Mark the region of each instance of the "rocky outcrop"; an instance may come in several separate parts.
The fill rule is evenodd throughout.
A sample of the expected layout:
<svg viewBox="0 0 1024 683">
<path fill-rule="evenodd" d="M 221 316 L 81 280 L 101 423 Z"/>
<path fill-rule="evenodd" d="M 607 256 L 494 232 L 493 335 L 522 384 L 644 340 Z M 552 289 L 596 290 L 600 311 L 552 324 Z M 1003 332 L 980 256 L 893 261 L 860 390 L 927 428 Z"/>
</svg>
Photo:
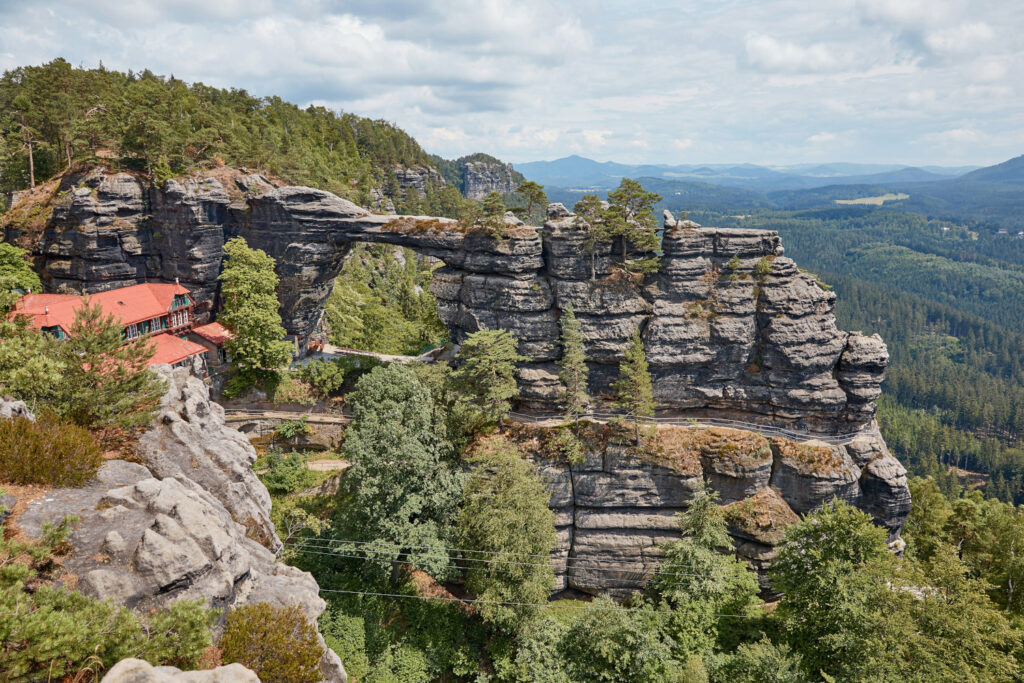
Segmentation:
<svg viewBox="0 0 1024 683">
<path fill-rule="evenodd" d="M 397 165 L 393 167 L 392 172 L 400 188 L 407 192 L 414 191 L 421 198 L 425 197 L 429 187 L 442 187 L 446 185 L 446 181 L 437 170 L 429 166 L 422 166 L 406 167 Z"/>
<path fill-rule="evenodd" d="M 532 455 L 551 492 L 550 505 L 555 512 L 559 543 L 552 560 L 558 571 L 557 591 L 568 588 L 591 593 L 608 592 L 622 597 L 642 587 L 662 557 L 658 545 L 679 538 L 675 515 L 686 508 L 703 484 L 719 494 L 738 554 L 758 569 L 764 589 L 771 591 L 764 572 L 770 565 L 787 526 L 836 497 L 869 513 L 877 524 L 888 529 L 890 548 L 901 550 L 900 530 L 910 511 L 910 497 L 904 468 L 889 453 L 874 427 L 845 445 L 831 445 L 818 441 L 798 442 L 736 429 L 670 426 L 659 427 L 657 439 L 650 439 L 640 448 L 635 447 L 628 436 L 607 425 L 588 425 L 583 435 L 587 458 L 574 466 L 560 458 L 551 428 L 519 426 L 508 431 Z"/>
<path fill-rule="evenodd" d="M 134 659 L 125 659 L 113 666 L 100 683 L 259 683 L 259 678 L 252 671 L 237 663 L 208 670 L 183 672 L 175 667 L 166 666 L 154 667 L 144 660 Z"/>
<path fill-rule="evenodd" d="M 491 192 L 496 192 L 503 195 L 512 194 L 518 186 L 517 176 L 522 177 L 514 171 L 512 164 L 504 164 L 496 160 L 492 162 L 480 160 L 468 161 L 458 163 L 458 171 L 462 179 L 462 193 L 467 197 L 478 201 L 483 199 Z"/>
<path fill-rule="evenodd" d="M 543 231 L 511 223 L 500 236 L 443 219 L 375 214 L 324 191 L 301 187 L 275 187 L 252 176 L 234 179 L 228 188 L 214 177 L 170 181 L 162 188 L 143 188 L 132 175 L 93 173 L 60 197 L 39 246 L 45 280 L 51 289 L 64 284 L 93 291 L 151 278 L 178 279 L 196 293 L 201 318 L 214 304 L 223 240 L 237 235 L 276 258 L 282 314 L 287 331 L 303 340 L 313 334 L 350 242 L 363 241 L 401 245 L 444 261 L 432 285 L 440 314 L 456 343 L 479 328 L 505 328 L 518 337 L 521 352 L 530 358 L 519 373 L 524 402 L 549 405 L 558 394 L 559 318 L 563 307 L 571 303 L 582 324 L 593 395 L 607 393 L 633 329 L 641 329 L 655 384 L 655 396 L 661 408 L 838 433 L 851 433 L 869 426 L 889 355 L 880 337 L 838 330 L 833 313 L 836 295 L 786 257 L 775 231 L 709 229 L 666 215 L 659 271 L 641 281 L 614 268 L 615 247 L 605 243 L 588 250 L 587 226 L 560 205 L 551 205 Z"/>
<path fill-rule="evenodd" d="M 209 402 L 207 389 L 184 368 L 157 367 L 168 380 L 168 390 L 152 430 L 143 436 L 140 454 L 144 464 L 115 460 L 105 462 L 91 485 L 72 489 L 56 489 L 30 503 L 17 521 L 26 534 L 39 535 L 45 524 L 73 514 L 79 518 L 69 539 L 73 550 L 64 560 L 64 569 L 76 580 L 76 588 L 87 595 L 145 612 L 164 607 L 181 599 L 201 599 L 214 608 L 224 610 L 216 628 L 221 630 L 228 607 L 264 602 L 284 606 L 298 603 L 313 624 L 326 606 L 313 575 L 278 562 L 273 550 L 281 546 L 269 518 L 271 499 L 250 468 L 257 455 L 241 434 L 224 426 L 223 409 Z M 338 656 L 325 646 L 321 669 L 325 681 L 343 681 L 347 678 Z"/>
</svg>

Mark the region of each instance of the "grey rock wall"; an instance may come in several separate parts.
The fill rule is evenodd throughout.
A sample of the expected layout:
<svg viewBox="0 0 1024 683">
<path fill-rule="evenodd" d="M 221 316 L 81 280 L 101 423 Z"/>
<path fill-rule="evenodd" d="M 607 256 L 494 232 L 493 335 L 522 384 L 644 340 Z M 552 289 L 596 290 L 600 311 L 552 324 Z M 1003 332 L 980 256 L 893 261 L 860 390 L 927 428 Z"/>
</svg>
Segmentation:
<svg viewBox="0 0 1024 683">
<path fill-rule="evenodd" d="M 550 405 L 558 394 L 559 316 L 570 303 L 582 323 L 594 395 L 608 391 L 633 329 L 641 328 L 655 383 L 655 397 L 662 408 L 843 433 L 869 426 L 889 356 L 881 338 L 837 329 L 834 315 L 835 295 L 786 257 L 776 232 L 706 228 L 666 216 L 660 270 L 641 282 L 615 272 L 612 244 L 586 250 L 586 226 L 560 205 L 552 205 L 543 229 L 511 224 L 502 238 L 466 229 L 447 219 L 374 214 L 324 191 L 301 187 L 274 187 L 255 176 L 238 177 L 230 188 L 211 177 L 170 181 L 162 188 L 143 188 L 132 175 L 95 172 L 61 196 L 38 248 L 48 289 L 65 285 L 90 292 L 151 279 L 179 280 L 197 294 L 201 319 L 214 307 L 223 241 L 237 235 L 276 258 L 282 316 L 287 330 L 303 340 L 313 332 L 350 244 L 356 240 L 405 246 L 443 261 L 432 285 L 440 315 L 456 343 L 481 328 L 504 328 L 519 337 L 520 351 L 531 359 L 520 370 L 522 399 L 532 405 Z"/>
<path fill-rule="evenodd" d="M 182 599 L 201 599 L 213 608 L 224 610 L 215 628 L 222 630 L 227 608 L 262 602 L 283 606 L 298 604 L 314 625 L 326 606 L 313 575 L 279 562 L 273 550 L 282 546 L 270 521 L 270 495 L 250 470 L 256 452 L 240 433 L 224 426 L 223 409 L 209 401 L 207 388 L 182 368 L 156 367 L 170 382 L 154 427 L 143 436 L 140 452 L 144 464 L 115 460 L 105 461 L 94 481 L 85 487 L 53 490 L 29 504 L 17 523 L 28 535 L 40 535 L 43 525 L 73 514 L 79 518 L 69 539 L 73 550 L 65 559 L 64 570 L 77 577 L 77 591 L 143 612 L 167 606 Z M 344 683 L 346 676 L 342 663 L 320 638 L 324 651 L 320 669 L 325 681 Z"/>
<path fill-rule="evenodd" d="M 467 161 L 460 164 L 459 172 L 463 180 L 462 191 L 465 196 L 479 201 L 486 197 L 491 191 L 504 195 L 513 193 L 517 186 L 514 175 L 512 164 L 490 163 L 483 161 Z"/>
<path fill-rule="evenodd" d="M 819 442 L 800 443 L 741 430 L 714 428 L 660 427 L 660 444 L 653 452 L 639 451 L 630 444 L 617 442 L 609 427 L 589 427 L 583 438 L 588 447 L 586 461 L 576 466 L 541 454 L 554 452 L 547 442 L 555 432 L 544 428 L 523 426 L 514 431 L 552 491 L 549 504 L 555 512 L 559 543 L 551 559 L 558 570 L 556 590 L 573 589 L 589 593 L 608 593 L 622 597 L 640 588 L 656 569 L 662 553 L 658 545 L 680 538 L 675 515 L 686 509 L 703 482 L 719 494 L 738 555 L 756 567 L 764 590 L 772 591 L 765 574 L 786 527 L 835 497 L 862 509 L 888 531 L 889 545 L 896 552 L 904 547 L 899 533 L 911 509 L 905 470 L 887 450 L 875 426 L 848 444 L 835 446 Z"/>
</svg>

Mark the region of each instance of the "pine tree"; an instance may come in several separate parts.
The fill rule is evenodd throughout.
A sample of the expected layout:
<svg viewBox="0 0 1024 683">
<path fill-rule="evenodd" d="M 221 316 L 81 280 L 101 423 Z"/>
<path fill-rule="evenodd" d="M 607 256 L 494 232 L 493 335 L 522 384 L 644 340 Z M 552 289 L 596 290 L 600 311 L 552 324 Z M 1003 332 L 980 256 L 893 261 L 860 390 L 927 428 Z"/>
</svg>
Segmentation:
<svg viewBox="0 0 1024 683">
<path fill-rule="evenodd" d="M 57 411 L 81 426 L 134 428 L 149 424 L 165 389 L 163 380 L 148 370 L 148 362 L 155 350 L 149 339 L 139 339 L 125 344 L 122 335 L 122 325 L 112 316 L 104 316 L 101 306 L 87 304 L 78 309 L 68 339 L 58 344 L 56 348 L 64 368 Z"/>
<path fill-rule="evenodd" d="M 565 388 L 562 398 L 565 419 L 574 423 L 575 431 L 578 437 L 580 418 L 586 411 L 590 402 L 590 397 L 587 392 L 588 374 L 580 322 L 575 316 L 571 303 L 563 309 L 560 321 L 561 329 L 562 356 L 559 362 L 561 370 L 558 376 Z"/>
<path fill-rule="evenodd" d="M 499 424 L 510 408 L 510 401 L 518 396 L 518 386 L 516 380 L 516 363 L 529 360 L 516 352 L 517 343 L 516 338 L 506 330 L 482 330 L 467 336 L 455 359 L 462 364 L 454 374 L 455 380 L 462 390 L 479 398 L 484 414 L 490 422 Z"/>
<path fill-rule="evenodd" d="M 647 273 L 657 269 L 657 259 L 644 259 L 634 262 L 630 260 L 631 249 L 636 249 L 642 252 L 653 252 L 661 245 L 657 233 L 657 225 L 653 215 L 653 206 L 663 198 L 659 194 L 646 191 L 636 180 L 624 178 L 617 189 L 608 195 L 611 206 L 605 215 L 605 238 L 619 237 L 620 242 L 622 265 L 631 270 Z"/>
<path fill-rule="evenodd" d="M 591 279 L 596 279 L 596 247 L 599 242 L 608 241 L 609 237 L 604 234 L 605 220 L 604 222 L 605 210 L 602 202 L 596 194 L 586 194 L 576 203 L 573 210 L 579 220 L 584 221 L 587 226 L 587 235 L 583 244 L 584 249 L 590 258 Z"/>
<path fill-rule="evenodd" d="M 615 406 L 623 411 L 627 421 L 632 423 L 636 445 L 641 445 L 641 425 L 643 417 L 653 417 L 655 408 L 651 378 L 639 328 L 635 328 L 630 344 L 625 353 L 625 358 L 620 364 L 620 376 L 613 386 L 616 395 Z"/>
<path fill-rule="evenodd" d="M 533 181 L 525 181 L 516 188 L 515 192 L 523 196 L 527 202 L 527 208 L 526 212 L 527 220 L 532 219 L 534 205 L 542 206 L 547 203 L 547 197 L 544 191 L 543 186 Z"/>
<path fill-rule="evenodd" d="M 502 197 L 499 193 L 492 191 L 484 199 L 482 203 L 483 221 L 485 225 L 492 228 L 499 229 L 504 226 L 504 221 L 505 207 Z"/>
</svg>

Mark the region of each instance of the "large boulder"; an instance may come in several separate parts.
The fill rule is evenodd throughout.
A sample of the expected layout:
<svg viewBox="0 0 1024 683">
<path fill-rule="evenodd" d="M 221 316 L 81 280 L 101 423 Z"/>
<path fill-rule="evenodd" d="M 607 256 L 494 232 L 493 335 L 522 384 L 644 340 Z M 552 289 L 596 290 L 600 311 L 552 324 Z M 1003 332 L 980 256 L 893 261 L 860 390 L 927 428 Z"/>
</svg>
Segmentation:
<svg viewBox="0 0 1024 683">
<path fill-rule="evenodd" d="M 246 667 L 236 663 L 207 670 L 183 672 L 175 667 L 167 666 L 155 667 L 143 660 L 130 658 L 119 662 L 101 679 L 101 683 L 259 683 L 259 677 Z"/>
</svg>

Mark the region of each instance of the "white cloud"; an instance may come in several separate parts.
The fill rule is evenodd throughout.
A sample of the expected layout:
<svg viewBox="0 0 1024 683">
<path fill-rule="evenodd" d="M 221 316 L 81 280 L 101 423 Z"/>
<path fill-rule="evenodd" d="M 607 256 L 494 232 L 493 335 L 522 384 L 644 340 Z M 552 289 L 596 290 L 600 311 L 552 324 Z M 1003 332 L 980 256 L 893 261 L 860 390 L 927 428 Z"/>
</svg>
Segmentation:
<svg viewBox="0 0 1024 683">
<path fill-rule="evenodd" d="M 948 143 L 957 144 L 976 143 L 981 141 L 985 138 L 983 134 L 971 128 L 956 128 L 930 134 L 923 136 L 926 140 L 937 143 Z"/>
<path fill-rule="evenodd" d="M 609 130 L 595 130 L 591 129 L 581 131 L 582 136 L 587 144 L 594 147 L 604 147 L 607 143 L 607 137 L 613 134 L 613 131 Z"/>
<path fill-rule="evenodd" d="M 822 132 L 812 135 L 807 138 L 807 142 L 814 144 L 820 144 L 834 142 L 838 137 L 836 134 L 828 132 Z"/>
<path fill-rule="evenodd" d="M 745 48 L 748 61 L 753 67 L 770 72 L 788 72 L 792 73 L 829 71 L 837 68 L 838 62 L 825 45 L 819 43 L 804 47 L 791 42 L 780 41 L 770 36 L 761 34 L 748 34 L 745 40 Z"/>
<path fill-rule="evenodd" d="M 928 33 L 925 37 L 924 42 L 934 53 L 941 55 L 956 55 L 973 53 L 983 48 L 992 41 L 995 35 L 993 29 L 984 22 L 975 22 L 969 24 L 942 29 Z"/>
<path fill-rule="evenodd" d="M 1024 93 L 1013 78 L 1024 66 L 1019 36 L 1024 33 L 1024 5 L 1006 0 L 848 0 L 817 4 L 782 0 L 678 6 L 647 1 L 582 6 L 569 0 L 201 0 L 80 3 L 76 0 L 0 0 L 5 29 L 0 32 L 0 69 L 63 57 L 77 65 L 152 71 L 221 87 L 241 87 L 256 95 L 278 95 L 301 106 L 314 103 L 392 121 L 413 134 L 428 151 L 452 158 L 480 150 L 516 162 L 576 153 L 627 162 L 676 162 L 683 152 L 701 162 L 763 162 L 784 164 L 850 154 L 845 160 L 940 164 L 954 139 L 963 139 L 954 161 L 966 163 L 1016 155 Z"/>
</svg>

